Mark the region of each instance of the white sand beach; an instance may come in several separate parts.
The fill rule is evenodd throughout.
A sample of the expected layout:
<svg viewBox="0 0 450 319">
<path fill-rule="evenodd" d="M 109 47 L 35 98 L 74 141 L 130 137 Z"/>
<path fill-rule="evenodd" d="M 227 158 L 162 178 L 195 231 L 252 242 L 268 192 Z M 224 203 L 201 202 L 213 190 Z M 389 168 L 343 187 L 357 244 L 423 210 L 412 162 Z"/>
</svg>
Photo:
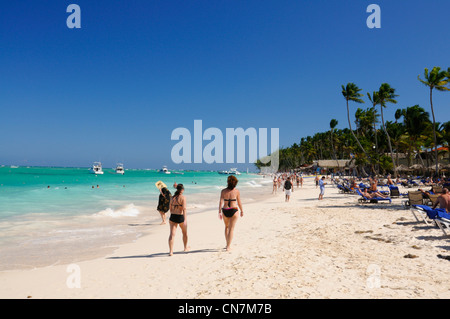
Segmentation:
<svg viewBox="0 0 450 319">
<path fill-rule="evenodd" d="M 175 237 L 175 256 L 168 257 L 168 225 L 160 226 L 133 242 L 121 246 L 109 255 L 91 260 L 76 262 L 76 266 L 56 265 L 28 270 L 0 271 L 0 298 L 209 298 L 287 299 L 308 298 L 449 298 L 450 261 L 437 257 L 450 255 L 450 242 L 437 227 L 417 222 L 410 211 L 402 209 L 401 198 L 394 199 L 391 205 L 385 203 L 359 205 L 356 195 L 339 194 L 337 188 L 327 185 L 323 202 L 317 200 L 319 192 L 311 179 L 307 179 L 302 189 L 296 189 L 287 204 L 281 191 L 273 195 L 271 185 L 261 189 L 264 200 L 246 202 L 243 194 L 245 216 L 238 220 L 231 252 L 225 252 L 224 227 L 215 210 L 188 216 L 188 227 L 190 252 L 184 254 L 180 228 Z"/>
</svg>

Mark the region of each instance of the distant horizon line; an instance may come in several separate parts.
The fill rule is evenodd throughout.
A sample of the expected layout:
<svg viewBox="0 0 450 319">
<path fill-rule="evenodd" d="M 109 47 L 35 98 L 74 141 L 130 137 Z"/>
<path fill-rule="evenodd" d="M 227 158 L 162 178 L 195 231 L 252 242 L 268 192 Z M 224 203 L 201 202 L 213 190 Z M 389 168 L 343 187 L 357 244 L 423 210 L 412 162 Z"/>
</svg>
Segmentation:
<svg viewBox="0 0 450 319">
<path fill-rule="evenodd" d="M 85 169 L 89 169 L 92 167 L 90 166 L 69 166 L 47 165 L 16 165 L 4 164 L 0 164 L 0 167 L 21 168 L 70 168 Z M 214 172 L 221 171 L 221 169 L 168 169 L 171 171 L 192 171 L 196 172 L 200 171 L 209 172 Z M 126 170 L 153 170 L 158 171 L 162 169 L 158 168 L 123 168 Z M 114 170 L 116 168 L 112 167 L 101 167 L 104 169 L 110 169 Z M 249 171 L 250 173 L 250 168 Z"/>
</svg>

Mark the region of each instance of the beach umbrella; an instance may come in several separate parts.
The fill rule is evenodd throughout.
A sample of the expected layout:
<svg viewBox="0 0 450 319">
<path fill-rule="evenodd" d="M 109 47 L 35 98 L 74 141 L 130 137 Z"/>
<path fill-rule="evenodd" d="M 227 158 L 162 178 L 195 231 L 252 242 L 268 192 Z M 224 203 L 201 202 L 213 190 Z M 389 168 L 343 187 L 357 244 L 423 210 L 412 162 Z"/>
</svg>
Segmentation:
<svg viewBox="0 0 450 319">
<path fill-rule="evenodd" d="M 415 164 L 411 166 L 410 165 L 410 169 L 415 170 L 423 169 L 424 167 L 423 165 L 419 164 Z"/>
<path fill-rule="evenodd" d="M 428 168 L 432 170 L 436 170 L 436 165 L 432 165 L 429 167 Z M 443 168 L 443 165 L 439 163 L 438 166 L 438 168 L 439 170 Z"/>
<path fill-rule="evenodd" d="M 411 169 L 406 166 L 402 164 L 398 166 L 397 169 L 399 171 L 410 171 L 413 169 Z"/>
</svg>

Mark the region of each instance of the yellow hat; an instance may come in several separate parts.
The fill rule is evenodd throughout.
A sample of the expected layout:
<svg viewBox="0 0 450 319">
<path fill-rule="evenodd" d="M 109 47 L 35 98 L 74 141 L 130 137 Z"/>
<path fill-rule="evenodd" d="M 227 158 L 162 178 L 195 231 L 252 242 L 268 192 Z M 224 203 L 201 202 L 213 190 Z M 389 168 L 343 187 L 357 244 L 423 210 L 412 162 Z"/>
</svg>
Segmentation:
<svg viewBox="0 0 450 319">
<path fill-rule="evenodd" d="M 155 185 L 158 189 L 167 188 L 166 184 L 161 181 L 159 181 L 155 183 Z"/>
</svg>

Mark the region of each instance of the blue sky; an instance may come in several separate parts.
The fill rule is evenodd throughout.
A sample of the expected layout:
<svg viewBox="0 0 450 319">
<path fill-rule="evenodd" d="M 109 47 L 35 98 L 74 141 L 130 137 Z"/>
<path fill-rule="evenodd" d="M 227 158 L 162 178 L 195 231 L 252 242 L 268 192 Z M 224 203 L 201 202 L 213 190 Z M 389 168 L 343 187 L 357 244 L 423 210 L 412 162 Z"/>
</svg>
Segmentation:
<svg viewBox="0 0 450 319">
<path fill-rule="evenodd" d="M 219 167 L 226 169 L 231 165 L 174 165 L 169 154 L 176 141 L 170 140 L 171 132 L 178 127 L 185 127 L 193 131 L 194 120 L 202 119 L 204 129 L 215 126 L 225 132 L 225 128 L 280 128 L 280 146 L 289 146 L 306 136 L 329 129 L 329 122 L 333 117 L 339 121 L 338 129 L 347 127 L 345 102 L 341 94 L 341 85 L 353 81 L 366 92 L 376 91 L 384 81 L 397 89 L 399 104 L 386 110 L 386 120 L 392 120 L 396 109 L 418 104 L 430 111 L 428 89 L 417 80 L 426 67 L 450 67 L 448 25 L 449 0 L 417 1 L 391 0 L 387 1 L 337 0 L 293 1 L 220 1 L 216 0 L 182 1 L 123 0 L 119 1 L 50 0 L 33 1 L 0 1 L 0 164 L 27 165 L 86 166 L 99 159 L 107 167 L 123 161 L 127 167 L 158 168 L 163 165 L 175 168 L 215 169 Z M 434 99 L 436 117 L 446 122 L 450 119 L 450 93 L 435 92 Z M 70 29 L 66 27 L 67 7 L 72 2 L 81 7 L 81 29 Z M 366 8 L 372 2 L 381 6 L 381 29 L 368 29 Z M 361 105 L 350 105 L 353 112 Z"/>
</svg>

